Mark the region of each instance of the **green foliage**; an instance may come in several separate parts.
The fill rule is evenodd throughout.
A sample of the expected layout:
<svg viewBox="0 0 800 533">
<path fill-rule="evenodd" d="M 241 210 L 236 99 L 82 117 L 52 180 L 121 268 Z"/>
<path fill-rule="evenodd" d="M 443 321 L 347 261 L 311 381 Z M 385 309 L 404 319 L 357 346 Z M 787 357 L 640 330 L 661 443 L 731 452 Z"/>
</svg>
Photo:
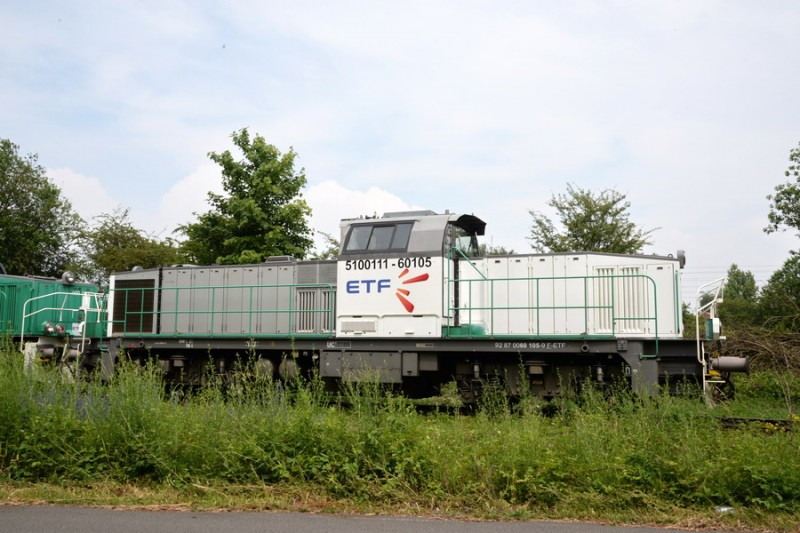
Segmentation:
<svg viewBox="0 0 800 533">
<path fill-rule="evenodd" d="M 785 176 L 791 179 L 787 182 L 776 186 L 775 193 L 767 197 L 770 202 L 770 210 L 768 214 L 769 224 L 763 231 L 770 233 L 791 228 L 800 231 L 800 145 L 790 151 L 789 160 L 790 164 L 785 172 Z"/>
<path fill-rule="evenodd" d="M 628 210 L 631 204 L 625 200 L 626 196 L 612 189 L 606 189 L 596 193 L 568 184 L 566 194 L 555 195 L 546 203 L 556 210 L 562 230 L 558 230 L 550 218 L 539 212 L 530 210 L 533 221 L 530 238 L 532 248 L 538 252 L 569 252 L 586 251 L 631 254 L 641 252 L 646 244 L 650 244 L 650 236 L 654 230 L 643 230 L 629 220 Z"/>
<path fill-rule="evenodd" d="M 734 263 L 728 269 L 724 295 L 725 299 L 740 299 L 752 301 L 756 300 L 757 294 L 757 288 L 754 275 L 749 271 L 743 271 Z"/>
<path fill-rule="evenodd" d="M 642 520 L 642 508 L 661 510 L 663 520 L 678 508 L 710 512 L 717 505 L 733 505 L 740 513 L 785 513 L 788 517 L 800 514 L 800 470 L 789 467 L 796 462 L 797 438 L 790 432 L 765 433 L 748 429 L 723 430 L 700 401 L 666 396 L 641 398 L 628 391 L 602 391 L 587 387 L 579 396 L 558 400 L 552 417 L 539 416 L 544 405 L 529 397 L 524 408 L 510 409 L 502 398 L 488 399 L 474 416 L 419 415 L 409 403 L 375 382 L 348 383 L 341 397 L 347 408 L 334 408 L 318 382 L 279 382 L 264 374 L 242 373 L 231 381 L 210 377 L 202 391 L 176 399 L 165 394 L 157 366 L 122 363 L 110 384 L 69 384 L 43 369 L 36 378 L 24 375 L 18 354 L 0 354 L 0 477 L 26 482 L 80 483 L 115 482 L 123 484 L 159 483 L 179 487 L 299 486 L 302 492 L 333 500 L 433 509 L 468 506 L 474 509 L 513 509 L 528 516 L 579 517 L 625 516 Z"/>
<path fill-rule="evenodd" d="M 318 231 L 319 234 L 323 237 L 325 244 L 324 250 L 319 251 L 315 251 L 311 258 L 315 260 L 334 260 L 338 258 L 341 246 L 339 240 L 329 233 Z"/>
<path fill-rule="evenodd" d="M 62 196 L 61 190 L 48 179 L 44 168 L 39 163 L 36 155 L 21 156 L 18 152 L 18 146 L 5 139 L 0 139 L 0 263 L 4 264 L 9 274 L 28 274 L 50 276 L 59 276 L 76 258 L 75 244 L 84 222 L 72 209 L 70 202 Z"/>
<path fill-rule="evenodd" d="M 719 306 L 719 315 L 726 330 L 737 329 L 742 327 L 759 325 L 763 323 L 762 308 L 758 301 L 747 300 L 743 299 L 727 299 Z"/>
<path fill-rule="evenodd" d="M 756 326 L 762 326 L 774 331 L 797 331 L 800 327 L 800 256 L 792 255 L 770 278 L 760 292 L 757 288 L 754 275 L 750 272 L 742 271 L 736 264 L 732 264 L 728 271 L 724 294 L 724 301 L 719 308 L 720 317 L 727 328 L 736 330 Z"/>
<path fill-rule="evenodd" d="M 697 322 L 695 313 L 690 308 L 689 304 L 683 301 L 682 306 L 682 313 L 684 328 L 683 337 L 687 339 L 695 339 L 697 331 Z"/>
<path fill-rule="evenodd" d="M 800 368 L 788 369 L 783 368 L 779 369 L 768 369 L 755 372 L 749 375 L 737 376 L 736 391 L 737 398 L 744 399 L 771 400 L 788 401 L 793 406 L 800 402 Z"/>
<path fill-rule="evenodd" d="M 800 255 L 794 253 L 777 272 L 773 273 L 761 294 L 761 311 L 766 325 L 781 331 L 798 331 L 800 326 L 800 278 Z M 763 231 L 770 233 L 791 228 L 800 231 L 800 145 L 790 151 L 789 165 L 784 175 L 791 180 L 775 187 L 775 193 L 767 197 L 770 201 L 770 210 L 768 214 L 769 224 Z"/>
<path fill-rule="evenodd" d="M 81 273 L 87 278 L 105 280 L 112 272 L 129 270 L 135 266 L 150 268 L 184 262 L 184 258 L 179 252 L 176 243 L 170 239 L 159 240 L 146 234 L 141 230 L 134 227 L 128 218 L 129 211 L 125 209 L 117 209 L 110 213 L 105 213 L 96 217 L 94 225 L 83 236 L 83 247 L 88 259 Z"/>
<path fill-rule="evenodd" d="M 773 273 L 761 292 L 760 305 L 765 325 L 783 331 L 800 331 L 800 255 L 794 255 L 785 261 L 781 268 Z"/>
<path fill-rule="evenodd" d="M 719 309 L 720 316 L 726 327 L 739 327 L 759 324 L 761 320 L 758 291 L 754 275 L 748 271 L 742 271 L 736 264 L 732 264 L 727 273 L 727 277 L 724 289 L 724 300 Z"/>
<path fill-rule="evenodd" d="M 478 255 L 482 257 L 490 256 L 509 255 L 515 254 L 514 253 L 513 249 L 508 249 L 501 245 L 485 244 L 479 244 L 479 250 Z"/>
<path fill-rule="evenodd" d="M 219 263 L 227 264 L 259 262 L 276 255 L 289 255 L 303 259 L 312 245 L 311 232 L 306 222 L 311 210 L 302 198 L 301 190 L 307 184 L 304 170 L 295 171 L 296 153 L 291 149 L 282 155 L 275 146 L 269 144 L 258 134 L 252 140 L 246 128 L 231 135 L 235 145 L 240 149 L 244 157 L 239 161 L 227 150 L 220 154 L 211 152 L 208 157 L 222 167 L 222 183 L 227 196 L 209 193 L 210 211 L 198 216 L 198 221 L 178 228 L 188 237 L 181 248 L 192 262 L 203 264 Z"/>
</svg>

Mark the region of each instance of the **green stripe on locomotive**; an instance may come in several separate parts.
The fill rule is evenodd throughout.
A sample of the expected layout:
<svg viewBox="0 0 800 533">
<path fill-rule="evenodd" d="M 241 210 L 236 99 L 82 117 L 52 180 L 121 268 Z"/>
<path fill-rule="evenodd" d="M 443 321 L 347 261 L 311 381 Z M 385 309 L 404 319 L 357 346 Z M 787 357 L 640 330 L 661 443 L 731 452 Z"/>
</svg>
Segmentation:
<svg viewBox="0 0 800 533">
<path fill-rule="evenodd" d="M 84 321 L 86 325 L 85 337 L 102 337 L 104 333 L 105 318 L 99 298 L 99 286 L 87 284 L 68 284 L 61 280 L 7 275 L 0 275 L 0 333 L 13 338 L 47 336 L 81 336 L 80 325 Z"/>
</svg>

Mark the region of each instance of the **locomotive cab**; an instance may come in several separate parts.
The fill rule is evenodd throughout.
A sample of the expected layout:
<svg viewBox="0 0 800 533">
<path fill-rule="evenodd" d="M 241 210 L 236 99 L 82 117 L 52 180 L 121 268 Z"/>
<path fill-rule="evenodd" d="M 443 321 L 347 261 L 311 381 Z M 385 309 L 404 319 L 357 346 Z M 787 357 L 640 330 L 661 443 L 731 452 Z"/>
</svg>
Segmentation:
<svg viewBox="0 0 800 533">
<path fill-rule="evenodd" d="M 484 234 L 485 223 L 474 215 L 440 214 L 429 211 L 386 213 L 383 217 L 346 220 L 342 222 L 342 247 L 337 266 L 337 310 L 336 337 L 441 337 L 443 329 L 454 325 L 454 315 L 447 310 L 453 309 L 457 293 L 451 285 L 451 278 L 456 277 L 458 256 L 475 256 L 478 250 L 477 237 Z"/>
</svg>

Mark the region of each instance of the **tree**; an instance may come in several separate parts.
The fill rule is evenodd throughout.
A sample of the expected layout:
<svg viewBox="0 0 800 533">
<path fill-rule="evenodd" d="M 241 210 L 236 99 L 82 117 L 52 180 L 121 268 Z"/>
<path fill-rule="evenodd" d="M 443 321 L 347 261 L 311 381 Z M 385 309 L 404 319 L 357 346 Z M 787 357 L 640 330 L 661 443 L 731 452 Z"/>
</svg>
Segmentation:
<svg viewBox="0 0 800 533">
<path fill-rule="evenodd" d="M 566 194 L 555 195 L 546 203 L 557 211 L 562 231 L 557 230 L 550 218 L 534 210 L 529 211 L 534 220 L 529 238 L 532 248 L 538 252 L 561 252 L 584 251 L 616 253 L 641 253 L 644 246 L 651 243 L 649 239 L 654 230 L 643 230 L 629 220 L 628 210 L 631 204 L 625 200 L 626 196 L 612 189 L 605 189 L 597 193 L 568 184 Z"/>
<path fill-rule="evenodd" d="M 784 231 L 788 228 L 800 229 L 800 143 L 797 148 L 790 150 L 790 164 L 785 172 L 785 177 L 794 178 L 786 183 L 780 184 L 775 187 L 775 193 L 766 197 L 770 202 L 770 210 L 768 214 L 769 224 L 764 230 L 767 234 L 779 231 Z"/>
<path fill-rule="evenodd" d="M 338 258 L 340 249 L 341 248 L 339 240 L 329 233 L 317 230 L 317 232 L 323 237 L 325 249 L 319 251 L 315 250 L 311 258 L 315 260 L 334 260 Z"/>
<path fill-rule="evenodd" d="M 749 271 L 743 271 L 734 263 L 729 267 L 724 292 L 724 297 L 726 300 L 735 299 L 754 301 L 757 299 L 757 287 L 754 275 Z"/>
<path fill-rule="evenodd" d="M 758 298 L 758 291 L 754 275 L 749 271 L 742 271 L 736 264 L 732 264 L 728 270 L 724 291 L 724 300 L 719 309 L 720 315 L 726 327 L 752 326 L 761 323 Z"/>
<path fill-rule="evenodd" d="M 760 300 L 761 313 L 764 318 L 765 325 L 776 329 L 797 332 L 800 328 L 800 255 L 793 255 L 786 260 L 780 269 L 774 272 L 763 289 Z"/>
<path fill-rule="evenodd" d="M 47 178 L 45 169 L 39 164 L 37 155 L 20 156 L 18 152 L 18 146 L 5 139 L 0 139 L 0 259 L 9 274 L 28 274 L 59 277 L 76 256 L 75 244 L 85 222 L 72 209 L 70 202 L 62 196 L 60 189 Z"/>
<path fill-rule="evenodd" d="M 276 147 L 266 143 L 263 137 L 256 135 L 252 140 L 246 128 L 230 135 L 245 157 L 237 161 L 228 150 L 220 154 L 212 152 L 208 154 L 210 159 L 222 167 L 222 185 L 228 196 L 209 193 L 208 198 L 212 208 L 209 212 L 198 216 L 198 221 L 178 228 L 188 237 L 181 248 L 191 261 L 202 264 L 218 263 L 229 264 L 262 261 L 273 255 L 289 255 L 303 259 L 313 244 L 307 220 L 311 212 L 300 192 L 307 182 L 303 169 L 297 172 L 294 167 L 296 153 L 291 149 L 283 156 Z"/>
<path fill-rule="evenodd" d="M 110 213 L 104 213 L 95 218 L 95 225 L 83 235 L 83 240 L 85 253 L 88 261 L 80 273 L 87 279 L 105 280 L 111 272 L 129 270 L 136 266 L 149 268 L 185 262 L 176 244 L 172 239 L 159 240 L 134 227 L 130 221 L 128 209 L 119 208 Z"/>
<path fill-rule="evenodd" d="M 770 278 L 761 293 L 760 307 L 766 325 L 779 329 L 795 331 L 800 327 L 800 255 L 793 251 L 791 257 Z M 800 232 L 800 144 L 795 148 L 790 150 L 789 165 L 784 175 L 791 180 L 775 187 L 775 193 L 767 197 L 770 201 L 770 210 L 768 214 L 769 225 L 764 230 L 767 234 L 792 228 Z"/>
<path fill-rule="evenodd" d="M 508 249 L 501 245 L 485 244 L 479 244 L 479 256 L 483 257 L 492 256 L 509 255 L 513 255 L 514 253 L 513 249 Z"/>
</svg>

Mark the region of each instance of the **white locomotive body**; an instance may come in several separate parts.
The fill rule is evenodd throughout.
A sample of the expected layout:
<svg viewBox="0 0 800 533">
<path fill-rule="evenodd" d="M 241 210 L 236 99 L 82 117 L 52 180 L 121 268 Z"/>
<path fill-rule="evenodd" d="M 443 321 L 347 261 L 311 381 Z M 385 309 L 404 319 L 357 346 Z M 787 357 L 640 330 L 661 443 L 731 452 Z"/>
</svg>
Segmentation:
<svg viewBox="0 0 800 533">
<path fill-rule="evenodd" d="M 683 333 L 680 297 L 679 259 L 671 257 L 590 253 L 541 254 L 474 257 L 471 229 L 460 216 L 411 213 L 390 214 L 380 219 L 345 221 L 343 226 L 344 247 L 337 266 L 337 336 L 372 337 L 508 336 L 548 336 L 681 338 Z M 466 238 L 448 237 L 466 233 Z M 468 221 L 475 225 L 476 219 L 471 216 Z M 422 234 L 428 239 L 413 239 Z"/>
<path fill-rule="evenodd" d="M 470 268 L 460 268 L 463 273 L 459 281 L 460 306 L 459 313 L 461 323 L 475 326 L 489 335 L 606 336 L 681 338 L 683 332 L 680 297 L 679 261 L 669 257 L 639 256 L 593 253 L 565 253 L 491 257 L 473 260 Z"/>
</svg>

